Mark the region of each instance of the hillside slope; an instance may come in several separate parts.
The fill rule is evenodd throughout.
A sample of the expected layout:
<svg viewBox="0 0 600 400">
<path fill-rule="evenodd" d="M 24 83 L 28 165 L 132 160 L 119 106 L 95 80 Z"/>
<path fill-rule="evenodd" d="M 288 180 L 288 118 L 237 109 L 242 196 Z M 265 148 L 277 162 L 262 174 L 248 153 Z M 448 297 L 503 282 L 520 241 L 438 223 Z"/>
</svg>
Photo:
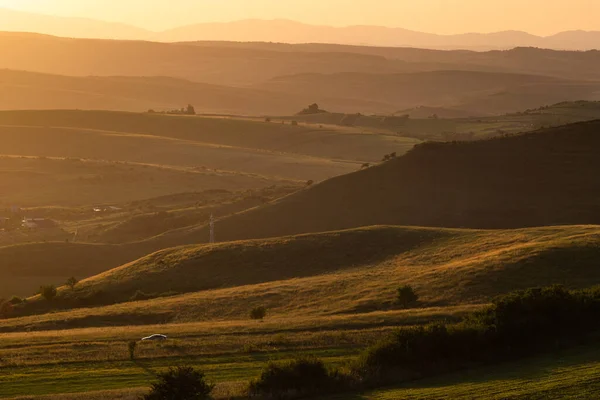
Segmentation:
<svg viewBox="0 0 600 400">
<path fill-rule="evenodd" d="M 221 220 L 216 224 L 220 240 L 231 240 L 266 237 L 333 230 L 380 224 L 480 228 L 513 228 L 561 224 L 587 224 L 600 223 L 600 183 L 596 178 L 600 168 L 600 121 L 590 121 L 509 137 L 462 143 L 428 143 L 417 146 L 406 155 L 378 166 L 332 179 L 271 204 Z M 201 227 L 193 231 L 172 233 L 180 236 L 179 240 L 208 237 L 206 229 Z"/>
<path fill-rule="evenodd" d="M 320 128 L 313 126 L 295 126 L 244 119 L 177 116 L 141 113 L 65 110 L 41 111 L 12 111 L 0 112 L 0 138 L 3 143 L 0 154 L 94 159 L 195 168 L 199 171 L 210 173 L 221 171 L 293 179 L 318 181 L 357 170 L 362 163 L 378 161 L 383 155 L 392 152 L 403 153 L 420 141 L 387 134 L 365 134 L 358 129 Z"/>
<path fill-rule="evenodd" d="M 401 284 L 411 284 L 419 293 L 421 307 L 458 306 L 487 303 L 491 297 L 517 289 L 563 283 L 570 287 L 586 287 L 600 283 L 600 228 L 596 226 L 574 226 L 503 230 L 463 230 L 396 227 L 386 226 L 289 237 L 167 249 L 82 281 L 74 290 L 61 288 L 61 298 L 53 307 L 76 307 L 126 302 L 106 307 L 32 317 L 28 322 L 43 325 L 51 321 L 55 328 L 130 324 L 136 314 L 146 323 L 185 322 L 205 320 L 244 319 L 253 306 L 267 306 L 272 317 L 324 316 L 343 315 L 395 310 L 395 291 Z M 163 296 L 172 291 L 187 294 L 144 301 L 129 302 L 138 290 L 153 296 Z M 34 299 L 29 302 L 29 311 L 43 312 L 48 304 Z M 18 325 L 24 321 L 8 321 L 0 327 Z"/>
<path fill-rule="evenodd" d="M 476 114 L 500 114 L 570 100 L 597 100 L 599 84 L 594 82 L 580 82 L 533 75 L 449 70 L 414 73 L 392 74 L 341 73 L 335 74 L 308 74 L 278 77 L 255 87 L 259 89 L 308 96 L 319 99 L 326 104 L 328 95 L 346 99 L 370 100 L 384 104 L 393 104 L 399 109 L 422 105 L 448 107 L 458 107 Z M 364 112 L 377 112 L 372 109 L 365 109 Z"/>
<path fill-rule="evenodd" d="M 600 56 L 597 51 L 580 52 L 522 48 L 505 51 L 476 52 L 470 51 L 440 51 L 411 48 L 354 46 L 322 44 L 240 43 L 223 42 L 163 43 L 60 38 L 42 35 L 0 32 L 0 46 L 3 50 L 0 68 L 73 76 L 165 76 L 221 85 L 246 85 L 260 83 L 279 76 L 307 73 L 330 74 L 344 72 L 383 73 L 398 73 L 449 70 L 487 71 L 551 76 L 573 79 L 598 79 L 600 75 Z"/>
</svg>

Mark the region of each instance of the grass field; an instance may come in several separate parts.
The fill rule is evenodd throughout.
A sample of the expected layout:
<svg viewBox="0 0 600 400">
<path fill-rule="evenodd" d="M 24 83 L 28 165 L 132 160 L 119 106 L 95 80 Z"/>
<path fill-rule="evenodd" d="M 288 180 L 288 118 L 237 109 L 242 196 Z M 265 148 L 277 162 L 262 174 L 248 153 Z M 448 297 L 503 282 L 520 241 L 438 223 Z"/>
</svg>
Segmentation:
<svg viewBox="0 0 600 400">
<path fill-rule="evenodd" d="M 471 309 L 459 308 L 416 310 L 323 318 L 268 318 L 263 322 L 248 320 L 145 326 L 137 326 L 6 333 L 0 334 L 0 398 L 15 396 L 147 387 L 155 372 L 182 363 L 197 366 L 208 372 L 209 379 L 236 387 L 236 382 L 246 382 L 257 375 L 268 360 L 283 360 L 293 358 L 300 354 L 309 354 L 323 358 L 329 365 L 338 365 L 352 359 L 366 346 L 387 335 L 399 325 L 421 324 L 430 321 L 458 317 Z M 132 363 L 128 358 L 127 342 L 155 332 L 163 332 L 171 338 L 165 343 L 140 343 L 137 350 L 137 361 Z"/>
<path fill-rule="evenodd" d="M 384 154 L 395 152 L 402 155 L 420 141 L 386 133 L 374 134 L 334 127 L 320 129 L 316 126 L 292 126 L 240 118 L 192 117 L 95 111 L 0 111 L 0 138 L 3 142 L 2 154 L 83 158 L 213 170 L 257 175 L 280 179 L 321 180 L 360 169 L 362 163 L 380 161 Z"/>
</svg>

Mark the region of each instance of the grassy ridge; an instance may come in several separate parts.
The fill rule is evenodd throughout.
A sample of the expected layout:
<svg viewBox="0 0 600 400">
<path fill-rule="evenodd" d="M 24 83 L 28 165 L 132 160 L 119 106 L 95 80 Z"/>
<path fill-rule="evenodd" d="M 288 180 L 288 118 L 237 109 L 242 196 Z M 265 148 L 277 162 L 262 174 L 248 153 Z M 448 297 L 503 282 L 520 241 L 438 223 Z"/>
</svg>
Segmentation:
<svg viewBox="0 0 600 400">
<path fill-rule="evenodd" d="M 192 292 L 179 296 L 43 315 L 22 320 L 9 320 L 0 324 L 5 327 L 30 325 L 76 327 L 246 318 L 252 307 L 263 305 L 268 306 L 270 315 L 321 316 L 343 315 L 395 309 L 394 299 L 396 287 L 408 283 L 417 288 L 423 306 L 478 304 L 488 302 L 491 296 L 537 285 L 564 284 L 570 287 L 585 287 L 600 282 L 600 271 L 597 266 L 600 255 L 600 229 L 596 226 L 568 226 L 503 231 L 445 230 L 393 227 L 381 227 L 267 240 L 228 243 L 214 246 L 194 246 L 165 250 L 84 281 L 73 291 L 62 289 L 65 298 L 84 297 L 89 294 L 102 293 L 111 301 L 127 301 L 138 289 L 148 293 L 169 291 Z M 45 303 L 34 301 L 37 307 L 46 307 Z"/>
</svg>

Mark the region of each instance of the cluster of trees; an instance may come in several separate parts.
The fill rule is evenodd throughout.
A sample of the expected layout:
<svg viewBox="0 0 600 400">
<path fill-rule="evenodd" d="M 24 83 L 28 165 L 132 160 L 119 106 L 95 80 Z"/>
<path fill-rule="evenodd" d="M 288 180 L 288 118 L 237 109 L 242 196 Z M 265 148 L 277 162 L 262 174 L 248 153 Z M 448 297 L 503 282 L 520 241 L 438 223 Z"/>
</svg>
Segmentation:
<svg viewBox="0 0 600 400">
<path fill-rule="evenodd" d="M 188 106 L 184 108 L 164 111 L 156 111 L 152 109 L 148 110 L 148 113 L 152 114 L 156 113 L 160 114 L 179 115 L 196 115 L 196 112 L 194 106 L 190 104 L 188 104 Z"/>
<path fill-rule="evenodd" d="M 317 103 L 313 103 L 306 108 L 296 114 L 299 115 L 311 115 L 316 114 L 327 113 L 327 111 L 320 109 L 319 105 Z"/>
</svg>

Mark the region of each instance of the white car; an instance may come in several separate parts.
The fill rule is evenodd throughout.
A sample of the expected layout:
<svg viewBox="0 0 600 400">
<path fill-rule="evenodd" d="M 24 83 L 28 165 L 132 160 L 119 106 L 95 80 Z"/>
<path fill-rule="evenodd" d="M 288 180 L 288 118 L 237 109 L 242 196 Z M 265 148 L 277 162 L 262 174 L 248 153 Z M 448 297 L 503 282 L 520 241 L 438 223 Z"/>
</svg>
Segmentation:
<svg viewBox="0 0 600 400">
<path fill-rule="evenodd" d="M 162 334 L 153 334 L 153 335 L 145 337 L 140 340 L 145 341 L 159 341 L 166 340 L 167 338 L 167 336 Z"/>
</svg>

